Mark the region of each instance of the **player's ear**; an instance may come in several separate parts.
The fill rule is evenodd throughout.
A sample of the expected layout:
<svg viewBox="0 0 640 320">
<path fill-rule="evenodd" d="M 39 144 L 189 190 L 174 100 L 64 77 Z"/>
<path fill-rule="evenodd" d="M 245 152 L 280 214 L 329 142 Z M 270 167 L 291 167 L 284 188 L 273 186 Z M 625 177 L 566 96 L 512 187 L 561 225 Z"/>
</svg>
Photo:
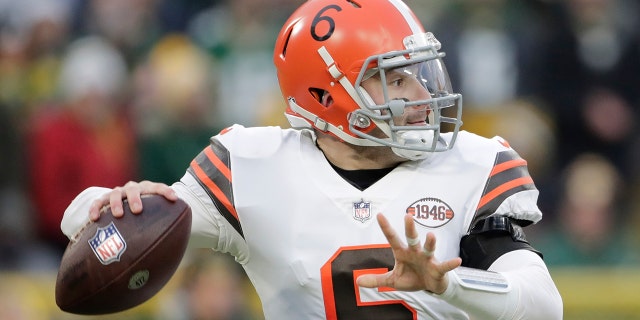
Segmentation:
<svg viewBox="0 0 640 320">
<path fill-rule="evenodd" d="M 334 101 L 331 95 L 328 91 L 318 88 L 310 88 L 309 91 L 314 98 L 316 100 L 322 104 L 323 106 L 328 107 L 332 106 L 332 105 Z"/>
<path fill-rule="evenodd" d="M 328 91 L 324 91 L 321 97 L 320 102 L 321 102 L 323 106 L 328 107 L 332 106 L 332 105 L 334 101 L 331 95 Z"/>
</svg>

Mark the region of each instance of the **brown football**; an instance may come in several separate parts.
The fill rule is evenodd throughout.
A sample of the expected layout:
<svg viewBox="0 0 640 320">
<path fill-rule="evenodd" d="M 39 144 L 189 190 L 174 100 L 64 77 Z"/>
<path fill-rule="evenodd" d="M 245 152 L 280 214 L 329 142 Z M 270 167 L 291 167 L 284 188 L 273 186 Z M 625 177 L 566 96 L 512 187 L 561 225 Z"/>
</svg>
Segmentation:
<svg viewBox="0 0 640 320">
<path fill-rule="evenodd" d="M 183 200 L 172 202 L 159 195 L 143 195 L 143 210 L 141 214 L 132 214 L 125 199 L 125 215 L 121 218 L 114 218 L 109 209 L 102 213 L 100 219 L 88 224 L 68 245 L 63 255 L 57 276 L 55 294 L 56 302 L 60 309 L 70 313 L 90 315 L 113 313 L 122 311 L 141 304 L 155 295 L 169 280 L 175 272 L 183 257 L 188 243 L 191 227 L 191 209 Z"/>
</svg>

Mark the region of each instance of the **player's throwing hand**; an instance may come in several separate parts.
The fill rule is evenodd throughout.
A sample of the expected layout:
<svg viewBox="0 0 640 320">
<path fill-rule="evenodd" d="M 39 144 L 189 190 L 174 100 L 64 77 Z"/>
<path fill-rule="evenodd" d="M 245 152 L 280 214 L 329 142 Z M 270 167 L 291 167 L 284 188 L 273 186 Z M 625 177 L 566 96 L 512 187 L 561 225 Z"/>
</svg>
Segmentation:
<svg viewBox="0 0 640 320">
<path fill-rule="evenodd" d="M 369 274 L 360 276 L 357 280 L 357 284 L 363 287 L 373 288 L 385 286 L 404 291 L 426 290 L 438 294 L 443 293 L 447 288 L 448 283 L 447 272 L 459 267 L 462 261 L 459 257 L 440 263 L 434 256 L 436 241 L 435 234 L 427 233 L 425 244 L 421 246 L 412 215 L 405 215 L 405 234 L 407 241 L 406 246 L 382 213 L 377 214 L 377 220 L 385 236 L 392 248 L 395 259 L 394 269 L 384 274 Z"/>
<path fill-rule="evenodd" d="M 105 194 L 92 202 L 89 211 L 89 216 L 92 221 L 96 221 L 100 216 L 100 211 L 104 206 L 109 205 L 114 217 L 120 217 L 124 214 L 123 199 L 128 199 L 129 205 L 132 213 L 137 214 L 143 211 L 142 204 L 141 195 L 146 194 L 158 194 L 163 196 L 169 200 L 174 201 L 178 198 L 173 189 L 166 184 L 147 181 L 137 182 L 130 181 L 123 186 L 114 188 L 112 191 Z"/>
</svg>

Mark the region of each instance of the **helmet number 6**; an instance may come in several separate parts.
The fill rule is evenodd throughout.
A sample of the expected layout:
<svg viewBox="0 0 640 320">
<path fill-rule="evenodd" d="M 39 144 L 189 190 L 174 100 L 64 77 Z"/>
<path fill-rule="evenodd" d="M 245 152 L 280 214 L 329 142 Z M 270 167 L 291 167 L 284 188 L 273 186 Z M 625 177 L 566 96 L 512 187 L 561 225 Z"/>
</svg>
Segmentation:
<svg viewBox="0 0 640 320">
<path fill-rule="evenodd" d="M 327 16 L 322 16 L 327 10 L 334 9 L 339 12 L 343 9 L 337 5 L 328 5 L 323 8 L 317 13 L 312 22 L 310 31 L 313 38 L 317 41 L 324 41 L 330 38 L 333 33 L 335 29 L 335 21 L 331 18 Z M 325 21 L 329 24 L 329 28 L 327 32 L 322 35 L 317 34 L 317 27 L 319 23 Z"/>
</svg>

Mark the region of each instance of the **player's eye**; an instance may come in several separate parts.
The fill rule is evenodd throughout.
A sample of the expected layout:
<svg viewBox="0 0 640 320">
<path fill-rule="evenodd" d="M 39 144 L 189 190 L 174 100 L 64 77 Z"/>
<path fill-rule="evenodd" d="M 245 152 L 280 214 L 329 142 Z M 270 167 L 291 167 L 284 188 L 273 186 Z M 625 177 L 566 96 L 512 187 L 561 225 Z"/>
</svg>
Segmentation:
<svg viewBox="0 0 640 320">
<path fill-rule="evenodd" d="M 406 80 L 402 77 L 393 77 L 395 78 L 391 78 L 389 82 L 388 80 L 388 85 L 391 86 L 399 87 L 403 85 L 405 81 Z"/>
</svg>

